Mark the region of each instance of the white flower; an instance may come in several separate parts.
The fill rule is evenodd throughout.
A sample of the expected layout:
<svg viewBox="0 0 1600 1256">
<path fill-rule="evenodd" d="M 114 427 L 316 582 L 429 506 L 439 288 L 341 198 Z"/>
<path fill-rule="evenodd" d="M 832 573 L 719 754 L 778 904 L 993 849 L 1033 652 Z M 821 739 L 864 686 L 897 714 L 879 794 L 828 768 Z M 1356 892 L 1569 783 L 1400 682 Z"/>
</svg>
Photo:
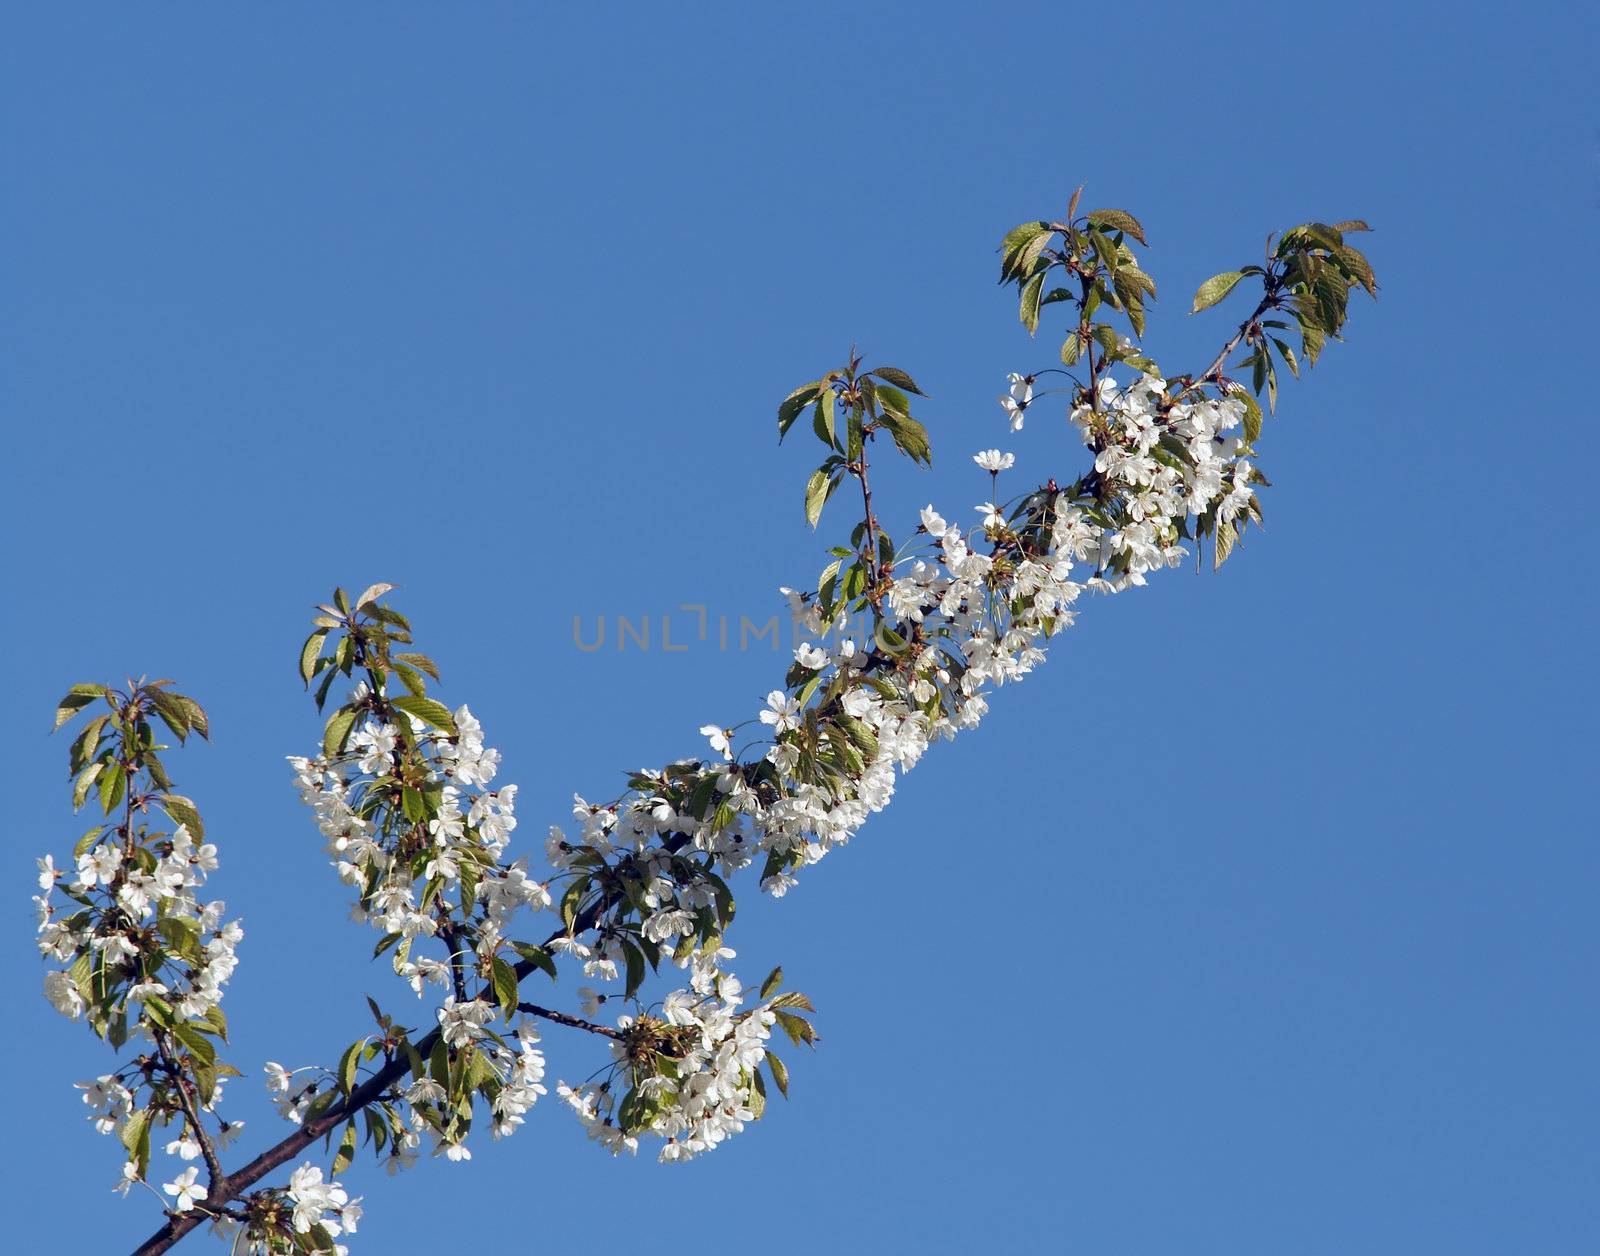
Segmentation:
<svg viewBox="0 0 1600 1256">
<path fill-rule="evenodd" d="M 708 724 L 698 729 L 702 736 L 706 736 L 713 751 L 721 755 L 726 760 L 732 760 L 730 741 L 731 731 L 712 724 Z"/>
<path fill-rule="evenodd" d="M 974 455 L 974 460 L 980 468 L 995 474 L 1008 469 L 1014 465 L 1014 454 L 1009 452 L 1003 453 L 997 449 L 989 449 Z"/>
<path fill-rule="evenodd" d="M 168 1155 L 177 1154 L 183 1161 L 193 1161 L 201 1155 L 201 1147 L 197 1139 L 187 1131 L 178 1138 L 166 1144 L 165 1150 Z"/>
<path fill-rule="evenodd" d="M 45 976 L 44 989 L 46 996 L 59 1013 L 76 1020 L 85 1010 L 86 1004 L 75 984 L 67 972 L 51 971 Z"/>
<path fill-rule="evenodd" d="M 322 1169 L 308 1162 L 292 1172 L 288 1194 L 294 1203 L 293 1222 L 296 1232 L 308 1233 L 314 1225 L 320 1224 L 332 1235 L 337 1236 L 343 1228 L 339 1219 L 325 1217 L 323 1213 L 343 1210 L 349 1202 L 347 1193 L 337 1181 L 324 1183 Z M 355 1215 L 359 1218 L 360 1213 L 358 1208 Z"/>
<path fill-rule="evenodd" d="M 810 644 L 803 644 L 795 649 L 795 659 L 802 667 L 815 672 L 828 664 L 829 656 L 826 651 Z"/>
<path fill-rule="evenodd" d="M 477 999 L 458 1004 L 453 995 L 446 998 L 443 1006 L 437 1010 L 436 1014 L 445 1044 L 452 1046 L 462 1046 L 473 1040 L 477 1029 L 485 1025 L 493 1018 L 494 1010 L 488 1002 Z"/>
<path fill-rule="evenodd" d="M 1033 398 L 1032 379 L 1013 372 L 1008 377 L 1009 387 L 1008 394 L 1002 395 L 999 400 L 1010 422 L 1012 432 L 1023 428 L 1025 410 Z"/>
<path fill-rule="evenodd" d="M 195 1201 L 207 1198 L 207 1190 L 196 1182 L 199 1171 L 198 1167 L 190 1167 L 178 1175 L 172 1182 L 164 1184 L 164 1191 L 175 1198 L 172 1210 L 180 1213 L 188 1211 L 193 1208 Z"/>
<path fill-rule="evenodd" d="M 126 1196 L 130 1188 L 135 1182 L 140 1180 L 137 1164 L 133 1161 L 124 1162 L 121 1176 L 116 1184 L 112 1188 L 113 1192 Z"/>
<path fill-rule="evenodd" d="M 775 690 L 770 692 L 767 698 L 767 709 L 760 713 L 761 722 L 771 725 L 777 734 L 799 727 L 798 714 L 800 710 L 799 702 L 787 697 L 781 690 Z"/>
</svg>

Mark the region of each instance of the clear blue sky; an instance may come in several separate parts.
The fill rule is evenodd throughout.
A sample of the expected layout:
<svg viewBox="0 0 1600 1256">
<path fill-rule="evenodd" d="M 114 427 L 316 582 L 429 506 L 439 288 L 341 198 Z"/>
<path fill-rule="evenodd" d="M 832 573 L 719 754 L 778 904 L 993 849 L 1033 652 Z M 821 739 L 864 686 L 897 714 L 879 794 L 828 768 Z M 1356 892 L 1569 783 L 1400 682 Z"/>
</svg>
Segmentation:
<svg viewBox="0 0 1600 1256">
<path fill-rule="evenodd" d="M 0 54 L 7 195 L 1 207 L 7 679 L 6 1186 L 9 1250 L 120 1252 L 157 1223 L 152 1201 L 112 1197 L 118 1149 L 85 1124 L 73 1081 L 104 1070 L 105 1049 L 45 1005 L 27 901 L 33 858 L 78 836 L 48 711 L 70 681 L 171 674 L 209 707 L 217 737 L 174 761 L 224 851 L 215 886 L 248 927 L 229 1001 L 238 1064 L 325 1062 L 363 1026 L 362 990 L 409 1001 L 353 924 L 282 760 L 315 744 L 319 725 L 292 672 L 309 606 L 338 582 L 396 581 L 454 701 L 469 700 L 504 753 L 530 849 L 577 791 L 609 797 L 625 769 L 699 751 L 698 724 L 748 716 L 783 670 L 769 652 L 575 650 L 571 617 L 673 614 L 676 640 L 693 636 L 681 603 L 763 618 L 821 562 L 800 514 L 806 455 L 774 444 L 775 401 L 860 345 L 925 382 L 936 470 L 883 483 L 884 514 L 907 521 L 929 499 L 955 518 L 987 493 L 969 454 L 999 444 L 1040 475 L 1078 466 L 1072 438 L 1041 421 L 1009 440 L 993 400 L 1007 371 L 1049 364 L 994 283 L 997 238 L 1020 219 L 1059 212 L 1074 184 L 1145 219 L 1160 291 L 1148 342 L 1171 371 L 1209 358 L 1226 318 L 1183 316 L 1199 280 L 1255 257 L 1265 232 L 1311 218 L 1367 217 L 1383 290 L 1267 429 L 1268 527 L 1219 577 L 1181 572 L 1090 611 L 1028 685 L 1002 693 L 981 733 L 933 753 L 887 812 L 780 904 L 748 896 L 738 942 L 748 974 L 780 961 L 821 1008 L 822 1048 L 792 1064 L 794 1100 L 730 1146 L 683 1170 L 605 1159 L 553 1102 L 515 1139 L 393 1181 L 364 1165 L 349 1176 L 369 1204 L 355 1252 L 457 1251 L 472 1233 L 507 1251 L 650 1241 L 688 1224 L 771 1253 L 992 1251 L 1253 1256 L 1594 1252 L 1598 1179 L 1593 529 L 1587 486 L 1600 178 L 1593 11 L 1538 3 L 1492 18 L 1456 5 L 1141 5 L 1096 15 L 1051 4 L 550 9 L 542 5 L 14 7 Z M 279 1133 L 254 1076 L 231 1091 L 251 1149 Z M 551 1031 L 552 1073 L 578 1079 L 592 1048 Z"/>
</svg>

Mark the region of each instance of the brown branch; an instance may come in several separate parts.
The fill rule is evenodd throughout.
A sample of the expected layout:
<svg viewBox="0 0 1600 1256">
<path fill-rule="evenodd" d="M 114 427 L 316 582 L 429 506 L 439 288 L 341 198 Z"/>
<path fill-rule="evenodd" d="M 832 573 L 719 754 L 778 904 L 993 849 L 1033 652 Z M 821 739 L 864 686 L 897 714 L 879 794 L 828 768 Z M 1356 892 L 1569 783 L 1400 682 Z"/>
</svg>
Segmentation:
<svg viewBox="0 0 1600 1256">
<path fill-rule="evenodd" d="M 546 1019 L 570 1027 L 581 1029 L 617 1040 L 622 1038 L 623 1034 L 617 1029 L 601 1025 L 561 1012 L 530 1003 L 525 1002 L 517 1004 L 519 1011 Z"/>
<path fill-rule="evenodd" d="M 266 1176 L 388 1093 L 391 1087 L 410 1071 L 409 1058 L 403 1055 L 389 1062 L 352 1091 L 348 1098 L 317 1117 L 308 1119 L 302 1126 L 231 1175 L 224 1175 L 208 1193 L 206 1204 L 211 1211 L 219 1211 Z M 167 1221 L 135 1250 L 131 1256 L 160 1256 L 210 1217 L 207 1213 L 191 1210 L 184 1213 L 169 1213 Z M 587 931 L 612 902 L 612 896 L 603 896 L 573 922 L 572 935 Z M 442 1035 L 436 1027 L 415 1044 L 418 1054 L 426 1059 Z M 532 973 L 537 966 L 526 959 L 513 966 L 519 981 Z M 568 933 L 563 929 L 547 938 L 546 944 Z M 565 1015 L 556 1013 L 550 1019 Z"/>
<path fill-rule="evenodd" d="M 1207 381 L 1214 380 L 1220 385 L 1222 378 L 1222 369 L 1226 359 L 1244 339 L 1256 321 L 1262 314 L 1275 307 L 1275 297 L 1269 293 L 1261 301 L 1253 312 L 1242 322 L 1237 330 L 1208 367 L 1198 378 L 1198 383 L 1203 386 Z"/>
<path fill-rule="evenodd" d="M 186 1120 L 200 1146 L 208 1172 L 208 1197 L 219 1189 L 226 1176 L 222 1169 L 213 1144 L 202 1123 L 191 1085 L 178 1063 L 171 1045 L 170 1036 L 163 1031 L 156 1034 L 158 1051 L 177 1089 Z"/>
</svg>

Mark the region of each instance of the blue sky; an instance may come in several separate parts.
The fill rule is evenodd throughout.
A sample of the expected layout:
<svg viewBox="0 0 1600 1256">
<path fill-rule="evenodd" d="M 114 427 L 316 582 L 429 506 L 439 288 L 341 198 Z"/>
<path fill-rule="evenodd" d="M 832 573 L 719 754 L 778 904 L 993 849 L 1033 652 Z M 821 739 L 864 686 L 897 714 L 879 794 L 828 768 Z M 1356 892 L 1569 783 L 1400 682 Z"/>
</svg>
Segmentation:
<svg viewBox="0 0 1600 1256">
<path fill-rule="evenodd" d="M 225 861 L 213 883 L 248 928 L 228 1002 L 238 1064 L 327 1062 L 363 1025 L 362 992 L 410 1000 L 352 923 L 282 760 L 315 745 L 319 724 L 292 671 L 310 605 L 334 586 L 394 581 L 455 701 L 469 701 L 504 754 L 530 848 L 578 792 L 609 797 L 626 769 L 698 751 L 697 725 L 747 717 L 784 669 L 772 654 L 694 641 L 684 603 L 762 620 L 823 561 L 800 513 L 807 455 L 773 441 L 776 400 L 860 346 L 925 384 L 936 467 L 884 477 L 884 516 L 909 521 L 927 500 L 954 516 L 988 494 L 971 452 L 1014 448 L 1030 475 L 1073 476 L 1081 453 L 1059 423 L 1009 437 L 994 401 L 1006 372 L 1050 364 L 995 283 L 995 242 L 1016 221 L 1060 212 L 1072 188 L 1141 215 L 1160 292 L 1146 341 L 1170 372 L 1210 360 L 1228 315 L 1184 316 L 1201 279 L 1255 258 L 1264 234 L 1310 218 L 1365 217 L 1382 286 L 1305 384 L 1290 384 L 1263 441 L 1268 527 L 1218 576 L 1181 572 L 1089 610 L 1027 685 L 1001 693 L 982 732 L 932 754 L 885 813 L 779 904 L 747 894 L 737 946 L 748 974 L 779 962 L 820 1007 L 821 1048 L 791 1063 L 794 1100 L 722 1151 L 684 1169 L 606 1159 L 553 1102 L 514 1139 L 394 1181 L 364 1165 L 349 1175 L 369 1206 L 354 1252 L 646 1242 L 686 1230 L 768 1250 L 1255 1254 L 1591 1252 L 1597 1219 L 1595 924 L 1593 521 L 1563 421 L 1587 418 L 1600 179 L 1591 12 L 1537 3 L 1500 18 L 1446 4 L 1144 6 L 1091 17 L 1044 5 L 618 7 L 560 12 L 534 6 L 35 7 L 11 13 L 0 61 L 7 171 L 3 227 L 8 824 L 7 1181 L 14 1251 L 128 1250 L 158 1221 L 152 1201 L 113 1197 L 117 1149 L 85 1124 L 72 1081 L 103 1071 L 105 1050 L 41 999 L 27 892 L 34 856 L 72 845 L 63 739 L 45 738 L 53 702 L 71 681 L 167 673 L 210 708 L 216 743 L 182 752 L 174 774 L 201 803 Z M 683 652 L 574 648 L 572 617 L 670 616 Z M 278 1131 L 254 1076 L 231 1089 L 252 1153 Z M 551 1031 L 552 1073 L 577 1080 L 595 1059 Z"/>
</svg>

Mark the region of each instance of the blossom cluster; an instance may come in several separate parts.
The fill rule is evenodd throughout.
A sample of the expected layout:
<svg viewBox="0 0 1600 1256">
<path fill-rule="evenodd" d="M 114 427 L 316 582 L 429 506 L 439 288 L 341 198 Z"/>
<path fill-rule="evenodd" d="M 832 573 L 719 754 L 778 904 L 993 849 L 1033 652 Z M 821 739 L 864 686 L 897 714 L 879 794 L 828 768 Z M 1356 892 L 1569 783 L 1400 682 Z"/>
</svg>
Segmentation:
<svg viewBox="0 0 1600 1256">
<path fill-rule="evenodd" d="M 480 943 L 492 955 L 497 925 L 521 906 L 547 907 L 550 899 L 545 886 L 529 879 L 525 860 L 502 867 L 497 864 L 517 823 L 514 813 L 517 786 L 486 789 L 498 769 L 499 752 L 484 746 L 481 726 L 464 704 L 453 713 L 456 735 L 430 731 L 418 717 L 399 715 L 400 725 L 370 719 L 352 733 L 347 751 L 337 756 L 290 757 L 302 801 L 312 809 L 340 880 L 360 891 L 355 915 L 383 932 L 407 940 L 436 935 L 454 907 L 467 923 L 472 915 L 471 893 L 461 902 L 464 885 L 482 901 L 485 920 Z M 403 970 L 418 986 L 426 979 L 448 984 L 446 965 L 423 961 Z M 362 682 L 352 700 L 364 701 L 370 692 Z"/>
<path fill-rule="evenodd" d="M 72 748 L 80 803 L 94 786 L 105 817 L 79 840 L 69 866 L 58 867 L 52 854 L 38 860 L 38 948 L 54 966 L 44 976 L 45 995 L 60 1014 L 84 1021 L 116 1048 L 135 1040 L 141 1051 L 116 1070 L 77 1084 L 96 1131 L 118 1137 L 128 1156 L 114 1189 L 124 1192 L 147 1177 L 153 1146 L 188 1163 L 234 1139 L 244 1123 L 217 1116 L 224 1081 L 237 1071 L 217 1058 L 216 1042 L 226 1036 L 227 1022 L 221 1007 L 225 985 L 237 967 L 243 929 L 221 900 L 204 901 L 198 893 L 218 866 L 217 847 L 205 841 L 199 813 L 188 799 L 173 793 L 151 727 L 152 716 L 163 719 L 179 740 L 207 726 L 198 705 L 156 682 L 120 693 L 101 686 L 75 686 L 58 710 L 58 727 L 92 702 L 103 702 L 110 713 L 90 718 Z M 192 1164 L 167 1185 L 175 1210 L 187 1210 L 205 1195 Z M 164 812 L 171 829 L 150 823 Z"/>
<path fill-rule="evenodd" d="M 811 1007 L 803 996 L 785 995 L 741 1013 L 742 989 L 736 977 L 697 965 L 692 988 L 672 991 L 661 1003 L 659 1014 L 618 1017 L 619 1036 L 612 1046 L 613 1068 L 607 1080 L 575 1087 L 562 1083 L 557 1090 L 592 1138 L 614 1154 L 637 1151 L 640 1134 L 649 1133 L 665 1140 L 658 1156 L 663 1163 L 685 1160 L 714 1148 L 762 1114 L 766 1097 L 760 1071 L 762 1064 L 782 1070 L 766 1047 L 773 1027 L 787 1007 Z M 789 1013 L 792 1022 L 810 1027 L 803 1019 Z"/>
</svg>

